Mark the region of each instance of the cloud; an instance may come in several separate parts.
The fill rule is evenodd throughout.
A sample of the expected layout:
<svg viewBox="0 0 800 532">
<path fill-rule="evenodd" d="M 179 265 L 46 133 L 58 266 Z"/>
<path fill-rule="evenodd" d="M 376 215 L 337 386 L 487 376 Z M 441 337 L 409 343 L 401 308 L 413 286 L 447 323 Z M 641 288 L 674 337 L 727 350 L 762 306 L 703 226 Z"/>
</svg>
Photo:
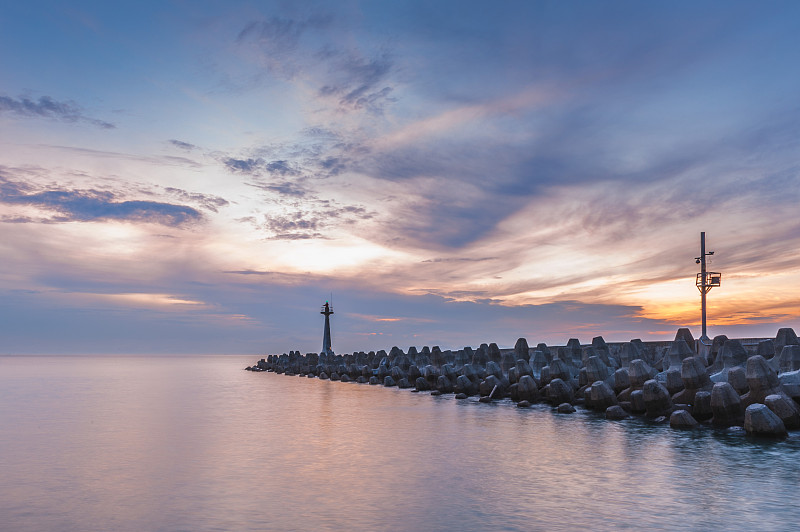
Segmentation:
<svg viewBox="0 0 800 532">
<path fill-rule="evenodd" d="M 263 159 L 238 159 L 230 157 L 223 159 L 223 163 L 230 171 L 249 174 L 257 174 L 264 164 Z"/>
<path fill-rule="evenodd" d="M 115 124 L 93 118 L 85 115 L 82 108 L 75 103 L 70 101 L 60 102 L 48 96 L 42 96 L 37 101 L 23 96 L 16 98 L 7 96 L 0 96 L 0 112 L 5 112 L 22 117 L 31 117 L 48 118 L 72 123 L 77 122 L 85 122 L 104 129 L 115 129 Z"/>
<path fill-rule="evenodd" d="M 277 78 L 302 85 L 310 85 L 319 99 L 333 106 L 338 112 L 365 111 L 373 115 L 383 114 L 386 104 L 396 101 L 392 96 L 394 85 L 389 79 L 396 68 L 392 53 L 379 47 L 365 52 L 355 47 L 343 47 L 338 44 L 341 32 L 349 32 L 349 28 L 337 26 L 333 16 L 321 14 L 302 19 L 276 16 L 248 23 L 237 36 L 236 43 L 253 51 L 258 62 Z"/>
<path fill-rule="evenodd" d="M 264 225 L 265 229 L 273 234 L 272 238 L 280 240 L 295 240 L 304 239 L 321 238 L 322 234 L 317 231 L 323 224 L 322 220 L 318 216 L 312 215 L 302 212 L 296 212 L 287 216 L 266 216 Z"/>
<path fill-rule="evenodd" d="M 233 173 L 246 174 L 254 176 L 258 176 L 264 174 L 283 177 L 296 177 L 301 176 L 303 172 L 297 161 L 291 161 L 286 159 L 270 160 L 266 160 L 261 157 L 249 157 L 245 158 L 227 157 L 222 157 L 222 162 L 227 169 Z M 276 148 L 263 147 L 258 151 L 274 151 Z"/>
<path fill-rule="evenodd" d="M 197 146 L 193 144 L 174 139 L 171 139 L 167 141 L 175 147 L 179 148 L 179 149 L 187 151 L 191 151 L 197 149 Z"/>
<path fill-rule="evenodd" d="M 119 201 L 114 193 L 96 190 L 53 189 L 33 192 L 30 185 L 12 182 L 0 176 L 0 202 L 11 205 L 27 205 L 58 213 L 59 214 L 43 221 L 62 222 L 77 221 L 81 222 L 101 220 L 119 220 L 155 223 L 171 226 L 178 226 L 201 221 L 204 215 L 190 206 L 150 201 L 135 200 Z M 25 218 L 18 218 L 14 221 L 22 222 Z"/>
<path fill-rule="evenodd" d="M 265 170 L 272 175 L 289 176 L 296 176 L 300 174 L 297 168 L 293 167 L 292 163 L 285 160 L 276 160 L 265 164 Z"/>
<path fill-rule="evenodd" d="M 341 53 L 327 54 L 332 56 L 343 55 L 332 63 L 329 71 L 330 79 L 328 83 L 318 89 L 318 94 L 323 97 L 336 97 L 340 106 L 353 109 L 365 109 L 375 114 L 382 113 L 384 104 L 395 101 L 391 96 L 394 87 L 385 84 L 388 77 L 394 67 L 394 62 L 389 53 L 385 52 L 374 58 L 366 58 L 352 51 L 347 53 Z"/>
<path fill-rule="evenodd" d="M 463 262 L 479 262 L 497 260 L 500 258 L 498 257 L 479 257 L 475 258 L 467 257 L 453 257 L 449 258 L 441 258 L 427 259 L 420 262 L 425 263 L 449 263 L 456 262 L 454 263 Z"/>
<path fill-rule="evenodd" d="M 303 69 L 301 65 L 301 56 L 296 53 L 301 44 L 302 37 L 310 31 L 315 32 L 329 28 L 333 17 L 325 15 L 315 15 L 303 20 L 299 20 L 275 16 L 267 19 L 250 22 L 241 30 L 236 39 L 237 44 L 249 44 L 256 47 L 261 53 L 260 58 L 263 64 L 272 72 L 286 79 L 292 79 Z"/>
<path fill-rule="evenodd" d="M 340 206 L 336 203 L 329 200 L 311 200 L 301 207 L 295 207 L 282 214 L 269 214 L 264 216 L 263 228 L 271 234 L 270 239 L 279 240 L 292 240 L 323 239 L 327 238 L 323 231 L 335 225 L 339 226 L 353 224 L 360 220 L 370 220 L 376 215 L 364 207 L 355 205 Z"/>
<path fill-rule="evenodd" d="M 188 191 L 172 187 L 166 187 L 164 190 L 168 193 L 185 201 L 194 202 L 200 204 L 204 208 L 214 213 L 218 212 L 218 208 L 226 206 L 230 204 L 230 202 L 219 196 L 208 194 L 188 192 Z"/>
<path fill-rule="evenodd" d="M 298 183 L 284 181 L 277 183 L 249 183 L 249 185 L 267 192 L 275 193 L 281 196 L 290 197 L 301 198 L 307 195 L 308 190 Z"/>
</svg>

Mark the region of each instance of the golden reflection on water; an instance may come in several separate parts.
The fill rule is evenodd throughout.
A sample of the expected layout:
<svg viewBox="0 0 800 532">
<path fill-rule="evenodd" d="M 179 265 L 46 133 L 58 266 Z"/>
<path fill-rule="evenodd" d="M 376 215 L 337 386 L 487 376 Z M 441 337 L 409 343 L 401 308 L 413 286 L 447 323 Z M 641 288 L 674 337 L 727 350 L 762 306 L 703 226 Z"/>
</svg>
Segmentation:
<svg viewBox="0 0 800 532">
<path fill-rule="evenodd" d="M 800 446 L 794 437 L 780 444 L 754 444 L 733 432 L 680 432 L 638 421 L 611 423 L 592 413 L 559 415 L 543 404 L 522 410 L 505 401 L 488 405 L 402 390 L 242 371 L 252 360 L 234 357 L 164 358 L 125 357 L 87 358 L 0 358 L 0 426 L 14 428 L 0 433 L 0 512 L 9 530 L 398 530 L 575 529 L 671 528 L 678 514 L 684 528 L 764 528 L 766 510 L 775 529 L 799 518 L 794 502 Z"/>
</svg>

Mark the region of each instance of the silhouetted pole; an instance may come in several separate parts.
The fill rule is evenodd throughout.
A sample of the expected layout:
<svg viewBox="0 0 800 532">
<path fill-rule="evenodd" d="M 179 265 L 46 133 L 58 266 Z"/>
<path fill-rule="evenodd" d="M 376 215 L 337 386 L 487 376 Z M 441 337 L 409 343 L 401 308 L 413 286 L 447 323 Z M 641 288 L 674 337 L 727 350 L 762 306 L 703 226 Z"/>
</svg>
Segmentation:
<svg viewBox="0 0 800 532">
<path fill-rule="evenodd" d="M 706 257 L 714 255 L 713 251 L 705 252 L 705 232 L 701 232 L 701 253 L 699 257 L 696 257 L 696 263 L 701 264 L 701 270 L 696 279 L 696 284 L 701 294 L 701 311 L 702 331 L 701 340 L 708 341 L 707 330 L 707 312 L 706 295 L 712 288 L 720 286 L 721 282 L 721 273 L 717 272 L 708 272 L 706 268 Z"/>
<path fill-rule="evenodd" d="M 325 315 L 324 333 L 323 338 L 322 353 L 326 355 L 332 353 L 331 346 L 331 340 L 330 321 L 329 316 L 335 313 L 334 312 L 331 305 L 326 301 L 325 305 L 322 307 L 321 314 Z"/>
<path fill-rule="evenodd" d="M 707 308 L 706 304 L 707 298 L 706 281 L 707 283 L 706 274 L 706 263 L 705 240 L 705 232 L 701 232 L 701 274 L 702 278 L 701 293 L 701 305 L 702 327 L 702 337 L 707 338 Z"/>
</svg>

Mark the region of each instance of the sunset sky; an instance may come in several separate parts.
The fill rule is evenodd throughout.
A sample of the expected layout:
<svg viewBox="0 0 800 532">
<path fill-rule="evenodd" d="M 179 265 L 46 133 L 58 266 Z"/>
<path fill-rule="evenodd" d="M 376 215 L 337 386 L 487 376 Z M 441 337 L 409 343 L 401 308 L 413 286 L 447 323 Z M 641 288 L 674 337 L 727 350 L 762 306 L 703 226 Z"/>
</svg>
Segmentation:
<svg viewBox="0 0 800 532">
<path fill-rule="evenodd" d="M 800 2 L 343 1 L 339 2 L 70 2 L 1 2 L 0 23 L 0 353 L 269 353 L 321 350 L 322 304 L 333 295 L 333 347 L 338 353 L 425 345 L 455 348 L 489 342 L 512 347 L 517 338 L 562 345 L 573 336 L 584 342 L 601 333 L 607 341 L 671 339 L 683 325 L 700 335 L 699 293 L 693 284 L 701 230 L 715 254 L 709 268 L 723 273 L 722 286 L 709 294 L 709 336 L 773 336 L 779 327 L 800 326 Z"/>
</svg>

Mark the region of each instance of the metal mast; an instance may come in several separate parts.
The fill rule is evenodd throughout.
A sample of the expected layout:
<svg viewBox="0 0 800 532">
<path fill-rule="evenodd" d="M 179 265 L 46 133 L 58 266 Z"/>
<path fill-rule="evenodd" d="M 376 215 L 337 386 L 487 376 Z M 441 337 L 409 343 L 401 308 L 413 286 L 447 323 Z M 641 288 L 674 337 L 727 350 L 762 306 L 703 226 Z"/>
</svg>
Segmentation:
<svg viewBox="0 0 800 532">
<path fill-rule="evenodd" d="M 696 279 L 696 284 L 701 294 L 701 307 L 702 329 L 701 340 L 708 341 L 707 330 L 707 314 L 706 295 L 712 288 L 720 286 L 721 280 L 721 273 L 717 272 L 707 272 L 706 267 L 706 257 L 714 255 L 713 251 L 705 252 L 705 232 L 701 232 L 701 253 L 699 257 L 696 257 L 696 263 L 701 265 L 701 270 Z"/>
<path fill-rule="evenodd" d="M 331 341 L 330 320 L 329 316 L 335 313 L 334 312 L 332 307 L 327 300 L 325 304 L 322 308 L 321 312 L 325 317 L 324 332 L 323 337 L 322 354 L 332 354 L 333 352 L 331 348 Z"/>
</svg>

